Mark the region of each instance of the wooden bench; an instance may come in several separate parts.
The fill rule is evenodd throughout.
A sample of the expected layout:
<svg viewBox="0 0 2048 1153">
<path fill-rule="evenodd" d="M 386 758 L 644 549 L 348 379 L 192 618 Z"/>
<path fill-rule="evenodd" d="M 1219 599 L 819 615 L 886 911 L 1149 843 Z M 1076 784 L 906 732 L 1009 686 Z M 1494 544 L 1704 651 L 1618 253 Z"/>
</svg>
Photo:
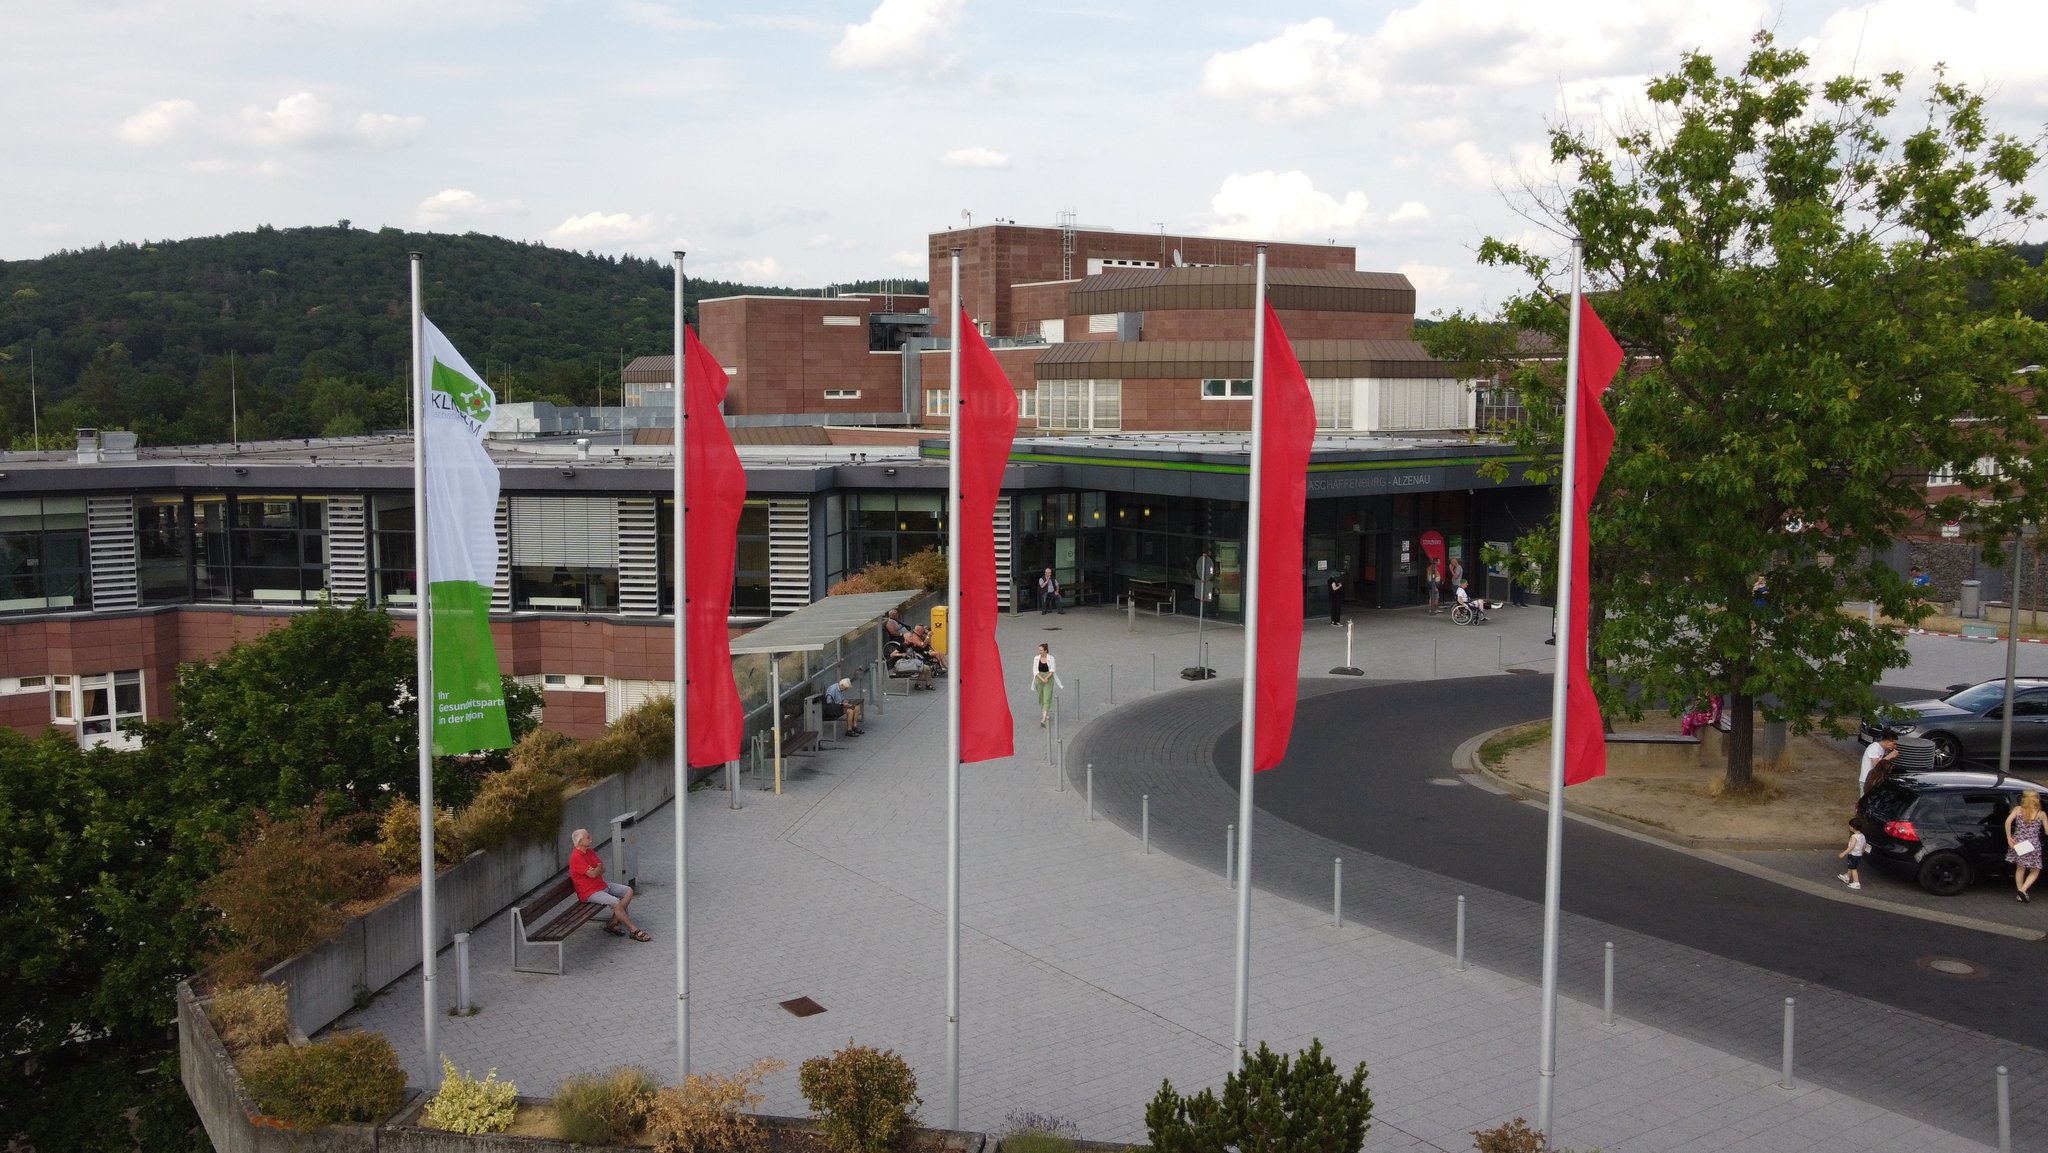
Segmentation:
<svg viewBox="0 0 2048 1153">
<path fill-rule="evenodd" d="M 562 942 L 574 931 L 606 907 L 602 904 L 575 900 L 574 884 L 566 875 L 542 889 L 527 901 L 514 907 L 512 917 L 512 968 L 517 971 L 563 975 L 564 967 Z M 521 945 L 530 946 L 549 943 L 556 949 L 553 969 L 522 963 Z M 551 919 L 541 921 L 565 901 L 575 902 Z M 528 927 L 540 921 L 538 929 Z"/>
<path fill-rule="evenodd" d="M 2001 634 L 1996 626 L 1981 624 L 1963 624 L 1961 628 L 1961 635 L 1963 639 L 1975 641 L 1995 642 L 2001 639 Z"/>
<path fill-rule="evenodd" d="M 1140 605 L 1148 605 L 1154 609 L 1156 616 L 1166 612 L 1177 612 L 1177 591 L 1165 582 L 1138 580 L 1130 580 L 1122 597 Z"/>
</svg>

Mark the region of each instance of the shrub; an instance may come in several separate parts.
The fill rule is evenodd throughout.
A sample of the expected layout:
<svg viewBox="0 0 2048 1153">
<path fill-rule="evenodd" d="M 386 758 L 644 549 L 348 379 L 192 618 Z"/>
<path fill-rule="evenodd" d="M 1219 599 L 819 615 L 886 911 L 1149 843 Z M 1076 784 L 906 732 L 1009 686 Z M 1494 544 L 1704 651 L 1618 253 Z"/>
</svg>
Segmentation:
<svg viewBox="0 0 2048 1153">
<path fill-rule="evenodd" d="M 547 728 L 536 728 L 516 742 L 510 754 L 510 765 L 514 768 L 537 768 L 566 778 L 572 771 L 577 742 L 562 733 Z"/>
<path fill-rule="evenodd" d="M 595 740 L 579 744 L 575 749 L 572 764 L 571 779 L 579 783 L 593 782 L 612 775 L 630 771 L 638 764 L 639 755 L 629 737 L 611 731 Z"/>
<path fill-rule="evenodd" d="M 395 873 L 417 873 L 420 867 L 419 838 L 419 805 L 412 800 L 400 797 L 392 799 L 380 821 L 376 852 Z M 459 860 L 467 852 L 461 841 L 455 813 L 437 804 L 434 819 L 434 840 L 437 865 L 444 866 Z"/>
<path fill-rule="evenodd" d="M 549 840 L 558 834 L 563 810 L 562 779 L 560 774 L 549 769 L 515 763 L 513 768 L 488 776 L 475 801 L 457 817 L 457 832 L 463 844 L 473 849 L 496 847 L 514 839 Z"/>
<path fill-rule="evenodd" d="M 915 1075 L 906 1061 L 892 1051 L 855 1045 L 850 1039 L 848 1046 L 829 1056 L 805 1060 L 799 1068 L 799 1087 L 814 1113 L 822 1121 L 829 1144 L 840 1153 L 884 1153 L 903 1129 L 916 1123 L 915 1109 L 920 1103 Z"/>
<path fill-rule="evenodd" d="M 864 573 L 856 573 L 841 579 L 830 586 L 827 591 L 827 596 L 854 595 L 886 591 Z"/>
<path fill-rule="evenodd" d="M 619 1144 L 641 1124 L 657 1092 L 657 1085 L 648 1071 L 635 1067 L 615 1067 L 603 1075 L 572 1075 L 561 1084 L 553 1101 L 559 1134 L 563 1139 L 576 1144 Z"/>
<path fill-rule="evenodd" d="M 1543 1132 L 1531 1129 L 1525 1118 L 1517 1118 L 1493 1129 L 1472 1131 L 1475 1150 L 1479 1153 L 1545 1153 L 1545 1140 Z"/>
<path fill-rule="evenodd" d="M 1009 1132 L 1001 1138 L 1002 1153 L 1074 1153 L 1076 1147 L 1074 1139 L 1063 1134 L 1034 1129 L 1025 1129 Z"/>
<path fill-rule="evenodd" d="M 673 717 L 675 701 L 671 694 L 662 694 L 648 699 L 613 722 L 606 737 L 619 736 L 633 749 L 637 758 L 654 759 L 668 756 L 674 749 L 674 732 Z"/>
<path fill-rule="evenodd" d="M 899 565 L 913 582 L 907 587 L 933 591 L 943 591 L 948 585 L 948 558 L 943 550 L 934 545 L 920 550 L 901 560 Z"/>
<path fill-rule="evenodd" d="M 517 1086 L 511 1083 L 495 1081 L 495 1069 L 490 1070 L 481 1082 L 458 1069 L 443 1055 L 444 1078 L 441 1087 L 424 1109 L 424 1119 L 427 1125 L 447 1131 L 470 1135 L 501 1132 L 511 1127 L 517 1112 Z"/>
<path fill-rule="evenodd" d="M 376 1122 L 396 1111 L 403 1102 L 406 1080 L 393 1048 L 381 1034 L 370 1032 L 343 1033 L 302 1047 L 280 1045 L 256 1051 L 240 1062 L 239 1069 L 245 1087 L 263 1112 L 304 1129 L 342 1122 Z"/>
<path fill-rule="evenodd" d="M 1220 1153 L 1228 1147 L 1243 1153 L 1357 1153 L 1362 1147 L 1372 1108 L 1364 1062 L 1358 1064 L 1349 1078 L 1340 1078 L 1317 1039 L 1295 1059 L 1273 1053 L 1263 1042 L 1241 1069 L 1228 1075 L 1220 1103 L 1207 1088 L 1192 1098 L 1182 1098 L 1166 1081 L 1145 1112 L 1150 1145 L 1159 1153 Z"/>
<path fill-rule="evenodd" d="M 329 823 L 323 805 L 275 821 L 259 810 L 241 838 L 226 851 L 221 870 L 201 886 L 202 899 L 221 912 L 234 945 L 215 959 L 223 985 L 248 984 L 274 963 L 301 952 L 335 930 L 341 922 L 340 903 L 378 896 L 390 878 L 390 869 L 371 845 L 353 842 L 354 833 L 365 827 L 367 819 L 356 813 Z"/>
<path fill-rule="evenodd" d="M 645 1125 L 658 1153 L 725 1153 L 745 1146 L 759 1127 L 753 1114 L 763 1098 L 757 1087 L 761 1079 L 786 1067 L 781 1060 L 765 1059 L 730 1077 L 688 1074 L 682 1085 L 660 1089 L 649 1108 Z"/>
<path fill-rule="evenodd" d="M 258 983 L 217 992 L 209 1007 L 209 1016 L 227 1049 L 236 1056 L 268 1046 L 286 1044 L 290 1037 L 290 1022 L 287 987 L 278 984 Z"/>
</svg>

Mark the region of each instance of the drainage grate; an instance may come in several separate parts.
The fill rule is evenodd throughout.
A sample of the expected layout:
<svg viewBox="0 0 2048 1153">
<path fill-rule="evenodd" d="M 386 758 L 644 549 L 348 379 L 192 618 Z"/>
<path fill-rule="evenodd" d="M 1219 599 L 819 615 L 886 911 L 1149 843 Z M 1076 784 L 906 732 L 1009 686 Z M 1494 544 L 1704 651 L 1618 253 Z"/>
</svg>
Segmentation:
<svg viewBox="0 0 2048 1153">
<path fill-rule="evenodd" d="M 799 1018 L 811 1016 L 825 1012 L 826 1008 L 808 996 L 804 996 L 779 1002 L 782 1008 Z"/>
<path fill-rule="evenodd" d="M 1963 959 L 1943 956 L 1927 956 L 1916 959 L 1916 965 L 1922 969 L 1946 976 L 1968 978 L 1980 978 L 1988 975 L 1989 970 L 1983 966 Z"/>
</svg>

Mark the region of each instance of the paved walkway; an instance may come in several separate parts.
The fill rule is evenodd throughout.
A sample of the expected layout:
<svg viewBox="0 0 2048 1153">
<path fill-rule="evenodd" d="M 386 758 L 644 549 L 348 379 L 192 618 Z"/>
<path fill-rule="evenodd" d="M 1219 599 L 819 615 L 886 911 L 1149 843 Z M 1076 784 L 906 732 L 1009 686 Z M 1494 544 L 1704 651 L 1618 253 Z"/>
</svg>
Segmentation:
<svg viewBox="0 0 2048 1153">
<path fill-rule="evenodd" d="M 1006 618 L 1001 635 L 1019 727 L 1018 756 L 963 771 L 962 1126 L 994 1130 L 1021 1110 L 1071 1118 L 1089 1138 L 1142 1141 L 1144 1105 L 1165 1077 L 1185 1091 L 1220 1083 L 1229 1061 L 1235 907 L 1221 876 L 1222 840 L 1141 855 L 1135 835 L 1106 817 L 1088 823 L 1078 788 L 1059 790 L 1020 673 L 1033 644 L 1049 639 L 1062 664 L 1071 778 L 1087 745 L 1119 733 L 1145 732 L 1152 767 L 1201 768 L 1215 740 L 1217 713 L 1236 716 L 1232 686 L 1183 683 L 1176 673 L 1195 659 L 1192 620 L 1141 618 L 1134 633 L 1112 610 L 1076 609 L 1063 616 Z M 899 1050 L 920 1074 L 926 1120 L 944 1119 L 944 695 L 889 699 L 864 736 L 802 764 L 781 797 L 747 789 L 736 812 L 721 791 L 689 796 L 693 1068 L 726 1072 L 771 1055 L 791 1065 L 767 1084 L 767 1112 L 802 1113 L 794 1065 L 854 1039 Z M 1523 975 L 1475 966 L 1459 974 L 1439 947 L 1353 920 L 1379 904 L 1355 881 L 1345 927 L 1332 927 L 1329 910 L 1259 886 L 1254 903 L 1253 1034 L 1290 1051 L 1319 1036 L 1340 1065 L 1366 1060 L 1376 1105 L 1368 1150 L 1469 1150 L 1471 1132 L 1534 1111 L 1537 994 Z M 1978 1123 L 1940 1127 L 1804 1081 L 1781 1090 L 1776 1066 L 1623 1017 L 1603 1028 L 1598 1004 L 1561 998 L 1557 1138 L 1572 1147 L 1608 1150 L 1981 1150 L 1993 1117 L 1987 1081 Z M 584 930 L 568 942 L 566 978 L 510 972 L 504 915 L 476 930 L 473 981 L 483 1012 L 441 1025 L 442 1047 L 463 1068 L 494 1068 L 529 1092 L 546 1093 L 565 1074 L 633 1062 L 673 1076 L 675 928 L 670 810 L 645 826 L 636 914 L 657 939 L 642 946 Z M 1373 614 L 1359 624 L 1354 662 L 1387 680 L 1496 675 L 1504 669 L 1549 667 L 1547 611 L 1503 609 L 1493 627 L 1457 628 L 1414 611 Z M 346 1023 L 383 1030 L 422 1080 L 417 978 L 397 983 Z M 1210 772 L 1170 772 L 1179 794 L 1153 793 L 1156 821 L 1229 793 Z M 1342 630 L 1311 622 L 1302 665 L 1314 677 L 1343 662 Z M 1782 985 L 1756 973 L 1750 986 L 1702 998 L 1701 1015 L 1723 1014 L 1733 998 L 1773 1005 Z M 1152 696 L 1155 658 L 1161 706 L 1202 723 L 1133 728 L 1133 703 Z M 1240 631 L 1210 628 L 1209 665 L 1228 678 L 1241 671 Z M 1872 1061 L 1911 1065 L 1875 1019 L 1863 1025 Z M 828 1012 L 799 1020 L 776 1003 L 812 996 Z M 1257 843 L 1259 857 L 1312 851 L 1270 834 Z M 2018 1081 L 2014 1099 L 2024 1118 L 2040 1086 Z M 1474 920 L 1508 898 L 1474 892 Z M 1346 677 L 1305 683 L 1305 692 L 1359 683 Z"/>
</svg>

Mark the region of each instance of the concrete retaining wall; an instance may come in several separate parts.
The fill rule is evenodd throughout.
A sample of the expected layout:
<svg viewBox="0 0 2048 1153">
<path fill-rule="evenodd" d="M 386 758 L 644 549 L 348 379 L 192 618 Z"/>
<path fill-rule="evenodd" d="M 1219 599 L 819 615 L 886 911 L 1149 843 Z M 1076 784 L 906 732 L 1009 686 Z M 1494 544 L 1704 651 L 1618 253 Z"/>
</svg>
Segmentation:
<svg viewBox="0 0 2048 1153">
<path fill-rule="evenodd" d="M 536 888 L 558 878 L 566 870 L 572 831 L 588 827 L 597 846 L 609 845 L 611 817 L 636 809 L 645 817 L 673 798 L 673 766 L 668 761 L 645 761 L 630 772 L 609 777 L 566 799 L 562 826 L 553 842 L 522 842 L 478 852 L 436 875 L 437 948 L 447 950 L 457 932 L 471 931 Z M 420 893 L 415 888 L 347 923 L 341 930 L 307 952 L 281 962 L 263 975 L 263 980 L 287 986 L 293 1024 L 311 1037 L 354 1007 L 359 997 L 384 988 L 421 964 Z M 472 948 L 489 948 L 489 942 L 475 941 Z"/>
<path fill-rule="evenodd" d="M 377 1129 L 372 1125 L 349 1124 L 330 1126 L 314 1132 L 302 1132 L 262 1113 L 245 1097 L 229 1056 L 187 981 L 179 984 L 177 991 L 177 1017 L 180 1053 L 180 1078 L 217 1153 L 374 1153 L 378 1146 Z"/>
</svg>

